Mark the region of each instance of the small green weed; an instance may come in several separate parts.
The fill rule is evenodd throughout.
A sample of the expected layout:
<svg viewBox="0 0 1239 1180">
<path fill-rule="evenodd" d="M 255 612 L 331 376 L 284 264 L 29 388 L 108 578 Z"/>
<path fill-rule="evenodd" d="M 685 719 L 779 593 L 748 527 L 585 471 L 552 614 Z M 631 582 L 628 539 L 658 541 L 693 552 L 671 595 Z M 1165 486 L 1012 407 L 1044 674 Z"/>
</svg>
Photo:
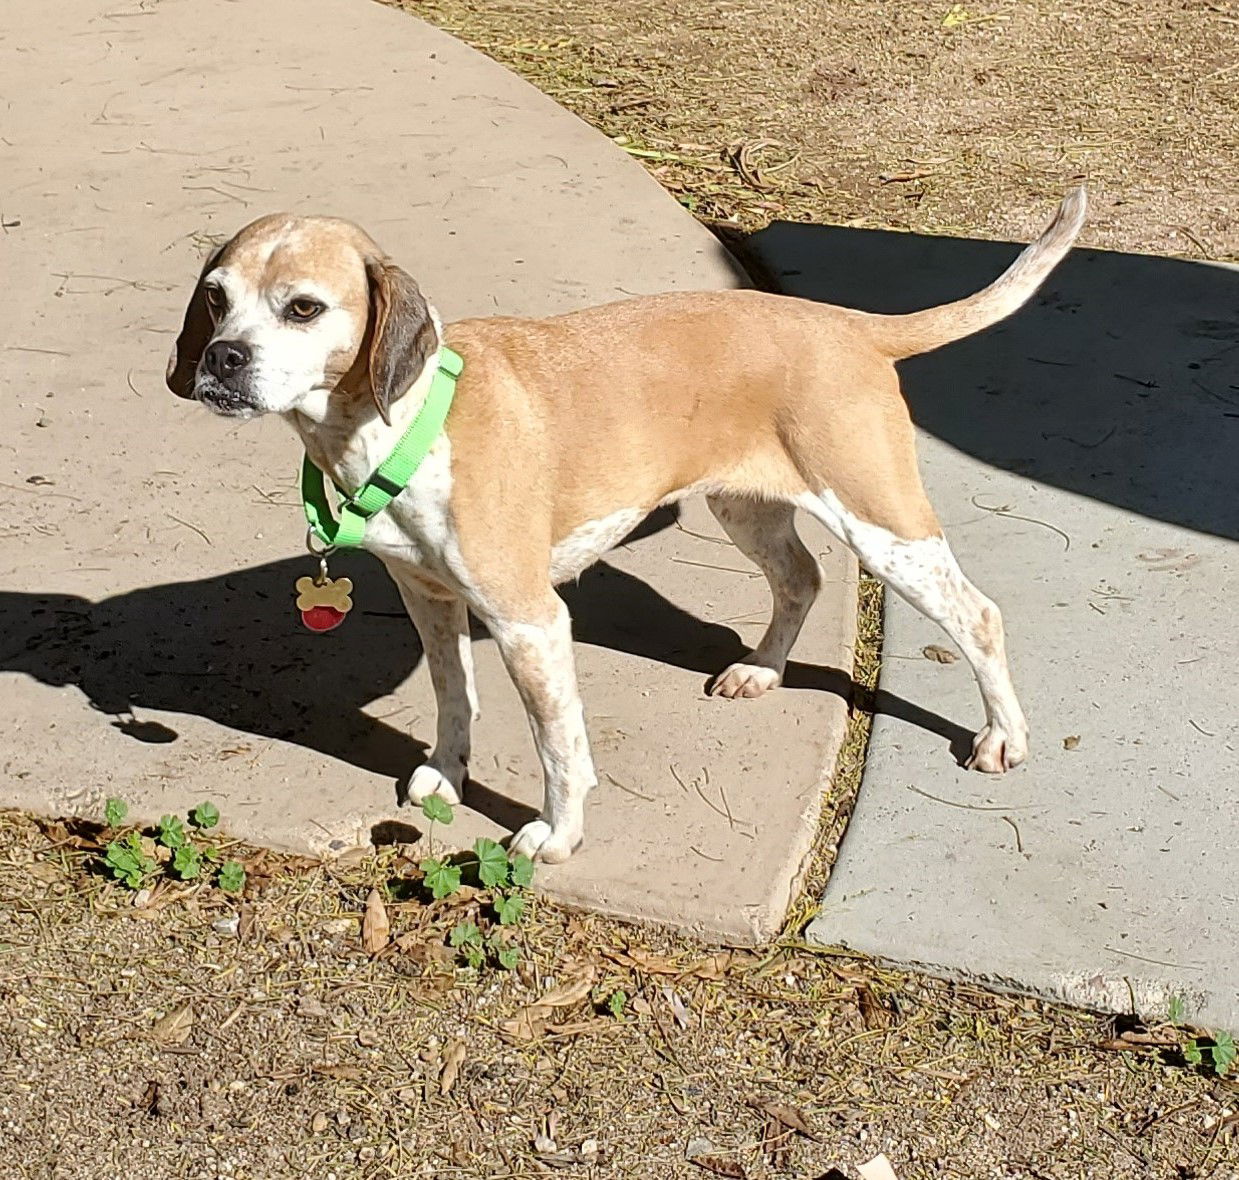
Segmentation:
<svg viewBox="0 0 1239 1180">
<path fill-rule="evenodd" d="M 118 828 L 123 824 L 128 812 L 127 804 L 122 799 L 115 797 L 109 797 L 105 804 L 105 823 L 110 828 Z"/>
<path fill-rule="evenodd" d="M 1211 1038 L 1192 1037 L 1185 1042 L 1182 1049 L 1185 1060 L 1196 1066 L 1208 1065 L 1219 1078 L 1225 1076 L 1231 1069 L 1239 1055 L 1232 1033 L 1223 1031 L 1217 1033 Z"/>
<path fill-rule="evenodd" d="M 194 880 L 201 876 L 203 857 L 195 845 L 186 843 L 176 849 L 172 862 L 174 870 L 182 880 Z"/>
<path fill-rule="evenodd" d="M 456 892 L 461 887 L 461 866 L 450 864 L 437 858 L 430 857 L 423 859 L 420 863 L 426 885 L 430 890 L 435 900 L 440 900 Z"/>
<path fill-rule="evenodd" d="M 487 838 L 477 838 L 472 849 L 472 857 L 455 862 L 434 854 L 433 833 L 435 824 L 450 824 L 454 817 L 453 808 L 439 796 L 429 796 L 421 803 L 422 813 L 430 823 L 428 834 L 431 855 L 420 862 L 424 886 L 437 901 L 455 894 L 469 878 L 474 878 L 479 886 L 490 891 L 490 912 L 484 916 L 502 927 L 516 927 L 528 911 L 528 900 L 525 891 L 533 881 L 534 865 L 530 858 L 520 855 L 510 859 L 499 843 Z M 496 928 L 487 936 L 475 921 L 462 921 L 453 928 L 449 936 L 449 945 L 460 951 L 463 962 L 476 970 L 491 962 L 505 970 L 513 970 L 519 962 L 521 952 Z"/>
<path fill-rule="evenodd" d="M 1229 1073 L 1239 1057 L 1233 1035 L 1225 1031 L 1219 1031 L 1211 1037 L 1196 1035 L 1186 1036 L 1181 1045 L 1183 1057 L 1190 1065 L 1210 1067 L 1219 1078 Z M 1185 1024 L 1186 1004 L 1182 996 L 1172 996 L 1168 1005 L 1168 1019 L 1170 1024 L 1181 1027 Z M 1183 1032 L 1194 1032 L 1185 1028 Z"/>
<path fill-rule="evenodd" d="M 203 832 L 218 825 L 221 815 L 213 803 L 205 801 L 189 811 L 190 828 L 178 815 L 168 814 L 161 817 L 152 837 L 134 829 L 108 843 L 104 849 L 103 864 L 115 880 L 135 891 L 150 885 L 163 873 L 182 881 L 207 881 L 214 874 L 216 885 L 225 892 L 240 893 L 245 885 L 245 869 L 236 860 L 222 863 L 222 854 L 218 846 L 203 839 Z M 105 802 L 105 821 L 110 829 L 119 829 L 128 814 L 127 803 L 113 796 Z"/>
<path fill-rule="evenodd" d="M 606 1007 L 613 1017 L 618 1020 L 624 1020 L 628 998 L 627 993 L 622 989 L 615 989 L 606 1001 Z"/>
<path fill-rule="evenodd" d="M 500 932 L 494 930 L 489 937 L 484 937 L 476 922 L 466 920 L 458 923 L 449 933 L 449 946 L 459 950 L 466 965 L 479 971 L 489 959 L 504 970 L 512 970 L 518 965 L 520 957 L 519 948 L 506 942 Z"/>
<path fill-rule="evenodd" d="M 184 825 L 178 816 L 171 815 L 165 815 L 160 819 L 157 839 L 160 844 L 171 850 L 179 849 L 186 844 L 186 834 Z"/>
<path fill-rule="evenodd" d="M 196 827 L 204 830 L 212 828 L 218 825 L 220 818 L 220 814 L 217 808 L 208 801 L 204 801 L 190 811 L 190 821 Z"/>
<path fill-rule="evenodd" d="M 141 889 L 158 871 L 159 865 L 156 859 L 150 854 L 140 833 L 133 831 L 123 839 L 110 842 L 105 849 L 104 861 L 116 879 L 135 891 Z"/>
</svg>

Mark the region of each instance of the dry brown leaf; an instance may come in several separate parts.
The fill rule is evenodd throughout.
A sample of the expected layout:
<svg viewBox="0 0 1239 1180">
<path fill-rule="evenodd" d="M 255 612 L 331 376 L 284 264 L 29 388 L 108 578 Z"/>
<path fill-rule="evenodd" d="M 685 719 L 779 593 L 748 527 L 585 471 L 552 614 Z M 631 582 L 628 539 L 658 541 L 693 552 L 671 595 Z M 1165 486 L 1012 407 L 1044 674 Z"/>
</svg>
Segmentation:
<svg viewBox="0 0 1239 1180">
<path fill-rule="evenodd" d="M 712 980 L 720 978 L 744 958 L 743 953 L 734 951 L 720 951 L 703 959 L 696 961 L 686 969 L 685 974 L 704 980 Z"/>
<path fill-rule="evenodd" d="M 811 1139 L 817 1140 L 817 1133 L 801 1110 L 790 1105 L 778 1103 L 764 1103 L 761 1109 L 780 1124 Z"/>
<path fill-rule="evenodd" d="M 1167 1047 L 1178 1046 L 1180 1039 L 1178 1032 L 1171 1025 L 1147 1030 L 1126 1030 L 1117 1037 L 1101 1042 L 1099 1047 L 1110 1050 L 1121 1051 L 1152 1047 Z"/>
<path fill-rule="evenodd" d="M 533 1006 L 521 1009 L 514 1017 L 499 1022 L 499 1029 L 502 1034 L 512 1040 L 520 1042 L 536 1040 L 546 1033 L 546 1011 Z"/>
<path fill-rule="evenodd" d="M 362 940 L 364 949 L 372 956 L 377 954 L 387 946 L 390 940 L 390 923 L 380 891 L 374 887 L 367 898 L 362 927 Z"/>
<path fill-rule="evenodd" d="M 535 1001 L 532 1007 L 550 1009 L 573 1006 L 587 998 L 593 985 L 595 974 L 595 969 L 591 966 L 580 976 L 556 986 Z"/>
<path fill-rule="evenodd" d="M 255 915 L 253 907 L 247 904 L 242 904 L 239 908 L 239 916 L 237 932 L 238 940 L 245 941 L 254 929 Z"/>
<path fill-rule="evenodd" d="M 155 1023 L 150 1031 L 155 1040 L 165 1045 L 182 1045 L 187 1041 L 192 1030 L 194 1017 L 191 1003 L 187 1001 L 173 1009 Z"/>
<path fill-rule="evenodd" d="M 545 1025 L 545 1030 L 548 1034 L 559 1037 L 566 1037 L 579 1035 L 586 1032 L 599 1031 L 605 1028 L 614 1028 L 619 1027 L 613 1020 L 606 1018 L 595 1018 L 581 1021 Z"/>
<path fill-rule="evenodd" d="M 663 987 L 663 994 L 678 1026 L 683 1030 L 688 1028 L 690 1023 L 689 1011 L 682 999 L 675 990 L 669 987 Z"/>
<path fill-rule="evenodd" d="M 715 1155 L 703 1155 L 692 1157 L 691 1162 L 697 1166 L 709 1172 L 722 1176 L 746 1180 L 747 1174 L 744 1168 L 738 1161 Z"/>
<path fill-rule="evenodd" d="M 102 838 L 103 830 L 99 825 L 89 821 L 75 818 L 66 821 L 54 819 L 49 820 L 36 818 L 35 824 L 49 841 L 57 845 L 66 845 L 80 850 L 93 851 L 103 851 L 105 842 Z"/>
<path fill-rule="evenodd" d="M 26 871 L 27 877 L 42 884 L 50 884 L 63 876 L 59 866 L 47 861 L 41 861 L 29 866 Z"/>
<path fill-rule="evenodd" d="M 720 951 L 705 958 L 684 963 L 640 948 L 629 948 L 626 952 L 607 948 L 602 951 L 603 956 L 620 965 L 634 968 L 649 974 L 662 974 L 683 977 L 692 976 L 705 980 L 721 978 L 738 960 L 741 954 L 733 951 Z"/>
<path fill-rule="evenodd" d="M 789 1166 L 794 1133 L 779 1123 L 777 1119 L 768 1114 L 764 1120 L 760 1146 L 770 1168 L 780 1172 Z"/>
<path fill-rule="evenodd" d="M 1079 735 L 1070 735 L 1063 739 L 1062 744 L 1064 749 L 1070 751 L 1077 749 L 1081 740 Z"/>
<path fill-rule="evenodd" d="M 925 658 L 937 663 L 949 665 L 955 663 L 959 658 L 956 653 L 942 646 L 935 644 L 929 644 L 922 649 L 922 653 Z"/>
<path fill-rule="evenodd" d="M 863 1022 L 866 1028 L 870 1030 L 890 1027 L 892 1021 L 889 1009 L 880 1002 L 870 987 L 861 985 L 857 990 L 857 1005 Z"/>
<path fill-rule="evenodd" d="M 443 1066 L 439 1081 L 440 1095 L 447 1095 L 455 1085 L 458 1079 L 461 1066 L 464 1060 L 466 1049 L 465 1042 L 461 1040 L 455 1040 L 446 1048 L 443 1058 Z"/>
<path fill-rule="evenodd" d="M 915 168 L 904 172 L 896 173 L 885 173 L 879 175 L 879 182 L 884 185 L 892 183 L 902 183 L 926 178 L 932 175 L 931 171 L 919 168 Z"/>
<path fill-rule="evenodd" d="M 360 1080 L 364 1076 L 361 1068 L 351 1065 L 328 1063 L 321 1063 L 311 1067 L 313 1072 L 318 1075 L 341 1080 Z"/>
<path fill-rule="evenodd" d="M 161 1088 L 159 1082 L 155 1080 L 150 1080 L 147 1085 L 143 1094 L 135 1104 L 140 1109 L 153 1116 L 157 1116 L 163 1113 L 161 1106 Z"/>
</svg>

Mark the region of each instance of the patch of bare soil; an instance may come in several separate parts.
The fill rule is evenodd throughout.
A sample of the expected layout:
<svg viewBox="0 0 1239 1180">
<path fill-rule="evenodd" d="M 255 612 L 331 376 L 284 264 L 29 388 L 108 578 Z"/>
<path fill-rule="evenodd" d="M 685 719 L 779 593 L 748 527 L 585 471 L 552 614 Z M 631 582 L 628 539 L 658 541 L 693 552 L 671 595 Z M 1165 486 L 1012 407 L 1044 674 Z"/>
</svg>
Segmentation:
<svg viewBox="0 0 1239 1180">
<path fill-rule="evenodd" d="M 775 218 L 1028 240 L 1067 186 L 1087 179 L 1094 199 L 1085 244 L 1215 259 L 1239 257 L 1239 6 L 1228 0 L 974 0 L 961 4 L 846 0 L 565 0 L 406 0 L 403 7 L 448 29 L 511 68 L 626 146 L 702 216 L 754 229 Z"/>
<path fill-rule="evenodd" d="M 885 1152 L 900 1179 L 1005 1177 L 1234 1180 L 1239 1174 L 1239 1085 L 1182 1064 L 1177 1029 L 1124 1031 L 1121 1022 L 898 972 L 786 943 L 759 953 L 721 952 L 541 905 L 515 931 L 516 969 L 466 968 L 448 942 L 459 922 L 487 923 L 487 897 L 473 891 L 429 903 L 402 848 L 359 863 L 324 866 L 231 847 L 250 876 L 241 899 L 204 886 L 160 886 L 144 903 L 91 869 L 98 852 L 78 829 L 0 813 L 0 1130 L 4 1176 L 32 1180 L 151 1175 L 185 1180 L 380 1177 L 855 1177 L 857 1165 Z"/>
</svg>

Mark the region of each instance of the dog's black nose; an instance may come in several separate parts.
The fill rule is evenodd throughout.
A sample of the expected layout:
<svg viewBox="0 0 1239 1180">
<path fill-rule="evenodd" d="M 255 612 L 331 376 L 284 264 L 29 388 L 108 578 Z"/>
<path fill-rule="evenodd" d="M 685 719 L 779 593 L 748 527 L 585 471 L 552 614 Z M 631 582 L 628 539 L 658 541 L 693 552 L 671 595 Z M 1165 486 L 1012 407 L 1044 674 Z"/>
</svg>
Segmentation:
<svg viewBox="0 0 1239 1180">
<path fill-rule="evenodd" d="M 248 345 L 239 341 L 215 341 L 209 345 L 204 354 L 205 367 L 212 376 L 221 381 L 233 376 L 248 365 L 252 358 L 252 352 Z"/>
</svg>

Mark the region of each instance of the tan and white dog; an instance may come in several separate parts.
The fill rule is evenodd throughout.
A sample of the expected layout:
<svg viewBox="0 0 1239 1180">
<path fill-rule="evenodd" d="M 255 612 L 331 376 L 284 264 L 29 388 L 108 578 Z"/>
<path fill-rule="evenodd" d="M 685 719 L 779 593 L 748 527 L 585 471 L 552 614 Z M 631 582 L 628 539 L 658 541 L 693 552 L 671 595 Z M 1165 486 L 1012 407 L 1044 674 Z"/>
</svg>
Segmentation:
<svg viewBox="0 0 1239 1180">
<path fill-rule="evenodd" d="M 442 325 L 416 285 L 360 228 L 338 219 L 273 215 L 250 224 L 207 260 L 167 368 L 170 389 L 227 416 L 279 413 L 294 427 L 311 459 L 338 485 L 352 491 L 383 461 L 421 406 L 444 341 L 466 362 L 444 431 L 402 494 L 369 523 L 365 546 L 386 564 L 422 640 L 438 704 L 436 743 L 410 781 L 411 802 L 436 793 L 456 803 L 464 783 L 476 710 L 467 611 L 472 610 L 494 637 L 527 711 L 546 780 L 542 814 L 515 834 L 510 849 L 551 862 L 564 861 L 583 839 L 583 800 L 596 781 L 574 669 L 570 620 L 555 587 L 592 564 L 657 506 L 702 492 L 727 535 L 766 574 L 773 596 L 773 620 L 753 653 L 720 673 L 710 691 L 725 697 L 755 697 L 776 686 L 821 581 L 817 565 L 794 531 L 793 512 L 801 507 L 849 546 L 866 567 L 946 631 L 975 672 L 986 714 L 967 765 L 1001 773 L 1026 758 L 1028 728 L 1008 675 L 1000 610 L 966 579 L 951 553 L 919 478 L 911 423 L 894 363 L 973 334 L 1018 310 L 1069 250 L 1084 221 L 1084 192 L 1069 194 L 1044 234 L 990 287 L 958 302 L 910 314 L 876 315 L 748 290 L 651 296 L 537 320 L 497 317 Z"/>
</svg>

